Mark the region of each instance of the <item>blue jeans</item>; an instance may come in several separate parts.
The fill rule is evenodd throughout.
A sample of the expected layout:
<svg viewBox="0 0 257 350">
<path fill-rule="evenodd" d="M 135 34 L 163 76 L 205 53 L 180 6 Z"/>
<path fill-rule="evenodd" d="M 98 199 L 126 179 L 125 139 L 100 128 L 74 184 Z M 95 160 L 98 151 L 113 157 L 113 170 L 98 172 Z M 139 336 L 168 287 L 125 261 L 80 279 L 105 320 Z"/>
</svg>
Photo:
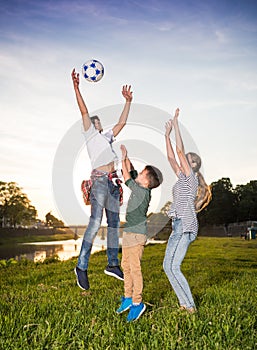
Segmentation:
<svg viewBox="0 0 257 350">
<path fill-rule="evenodd" d="M 166 249 L 163 265 L 164 270 L 169 280 L 172 287 L 178 298 L 179 302 L 181 306 L 186 306 L 186 308 L 195 308 L 195 305 L 188 282 L 187 281 L 180 268 L 189 246 L 196 238 L 195 234 L 191 232 L 183 232 L 181 219 L 173 219 L 173 231 L 169 238 Z"/>
<path fill-rule="evenodd" d="M 104 208 L 106 213 L 107 223 L 107 250 L 108 266 L 118 266 L 119 264 L 118 254 L 119 246 L 119 223 L 120 225 L 119 212 L 120 207 L 119 198 L 120 195 L 118 186 L 114 185 L 112 181 L 108 179 L 108 174 L 102 176 L 94 177 L 90 196 L 91 206 L 91 214 L 87 228 L 84 234 L 80 253 L 77 266 L 82 270 L 87 270 L 93 242 L 101 225 Z"/>
</svg>

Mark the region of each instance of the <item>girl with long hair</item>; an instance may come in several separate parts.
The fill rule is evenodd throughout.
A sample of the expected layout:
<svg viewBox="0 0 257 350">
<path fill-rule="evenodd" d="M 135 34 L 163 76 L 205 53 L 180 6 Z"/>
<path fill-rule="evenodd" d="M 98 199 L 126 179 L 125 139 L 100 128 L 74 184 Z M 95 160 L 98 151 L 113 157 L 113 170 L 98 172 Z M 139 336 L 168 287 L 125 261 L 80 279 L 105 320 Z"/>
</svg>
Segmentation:
<svg viewBox="0 0 257 350">
<path fill-rule="evenodd" d="M 209 202 L 211 198 L 211 192 L 200 172 L 201 162 L 201 158 L 195 153 L 185 153 L 185 150 L 178 123 L 179 110 L 177 107 L 174 117 L 168 121 L 165 126 L 166 130 L 165 134 L 166 146 L 168 160 L 177 177 L 177 181 L 173 188 L 173 201 L 167 214 L 172 220 L 172 232 L 169 238 L 166 249 L 163 265 L 164 270 L 174 291 L 178 298 L 181 310 L 186 310 L 191 313 L 196 312 L 196 306 L 188 283 L 180 268 L 189 246 L 197 238 L 198 228 L 197 213 L 205 207 Z M 170 138 L 170 133 L 174 127 L 175 134 L 177 161 Z"/>
</svg>

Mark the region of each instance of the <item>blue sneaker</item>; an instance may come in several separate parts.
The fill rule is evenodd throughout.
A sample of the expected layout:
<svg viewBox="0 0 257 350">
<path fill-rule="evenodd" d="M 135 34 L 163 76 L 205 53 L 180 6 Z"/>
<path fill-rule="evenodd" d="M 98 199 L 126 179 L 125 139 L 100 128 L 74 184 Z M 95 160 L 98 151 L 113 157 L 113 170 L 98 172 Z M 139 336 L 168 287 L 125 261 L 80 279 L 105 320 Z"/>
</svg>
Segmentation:
<svg viewBox="0 0 257 350">
<path fill-rule="evenodd" d="M 76 266 L 74 270 L 77 280 L 77 285 L 83 290 L 88 290 L 90 286 L 89 285 L 88 277 L 87 274 L 87 270 L 84 271 L 80 269 Z"/>
<path fill-rule="evenodd" d="M 129 313 L 127 317 L 127 321 L 132 321 L 136 320 L 142 315 L 146 308 L 145 304 L 143 304 L 142 302 L 138 305 L 131 304 L 133 305 L 130 308 L 130 309 Z"/>
<path fill-rule="evenodd" d="M 124 280 L 124 276 L 122 271 L 121 270 L 119 266 L 109 266 L 109 265 L 105 268 L 104 273 L 108 275 L 116 278 L 123 281 Z"/>
<path fill-rule="evenodd" d="M 121 300 L 122 301 L 120 307 L 115 311 L 119 314 L 126 311 L 127 310 L 132 306 L 132 298 L 130 297 L 122 297 Z"/>
</svg>

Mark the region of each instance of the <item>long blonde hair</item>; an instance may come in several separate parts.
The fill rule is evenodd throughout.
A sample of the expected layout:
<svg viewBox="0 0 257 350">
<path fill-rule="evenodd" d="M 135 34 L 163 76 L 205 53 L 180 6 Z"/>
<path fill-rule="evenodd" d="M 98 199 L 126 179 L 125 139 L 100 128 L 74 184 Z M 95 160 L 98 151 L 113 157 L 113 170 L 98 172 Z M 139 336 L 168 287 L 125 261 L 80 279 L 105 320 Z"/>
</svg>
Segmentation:
<svg viewBox="0 0 257 350">
<path fill-rule="evenodd" d="M 206 207 L 209 203 L 212 197 L 211 188 L 211 187 L 207 185 L 203 176 L 199 170 L 201 166 L 201 158 L 196 153 L 190 152 L 186 154 L 187 160 L 190 153 L 192 161 L 196 164 L 192 166 L 192 170 L 197 174 L 199 183 L 196 197 L 195 202 L 195 208 L 197 213 L 198 213 Z"/>
<path fill-rule="evenodd" d="M 198 171 L 197 175 L 198 175 L 199 184 L 197 194 L 195 201 L 195 206 L 197 214 L 198 213 L 204 209 L 209 203 L 211 201 L 212 197 L 211 187 L 207 185 L 202 174 Z"/>
</svg>

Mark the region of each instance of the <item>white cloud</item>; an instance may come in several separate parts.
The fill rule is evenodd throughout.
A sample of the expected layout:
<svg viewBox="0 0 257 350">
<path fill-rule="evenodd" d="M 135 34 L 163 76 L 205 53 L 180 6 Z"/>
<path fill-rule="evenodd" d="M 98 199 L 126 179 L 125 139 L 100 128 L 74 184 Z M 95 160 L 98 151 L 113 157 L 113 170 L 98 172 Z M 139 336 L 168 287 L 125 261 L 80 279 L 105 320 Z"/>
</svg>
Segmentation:
<svg viewBox="0 0 257 350">
<path fill-rule="evenodd" d="M 218 41 L 219 42 L 223 44 L 227 43 L 228 41 L 228 39 L 224 32 L 220 31 L 221 30 L 216 30 L 215 33 L 216 37 Z"/>
</svg>

